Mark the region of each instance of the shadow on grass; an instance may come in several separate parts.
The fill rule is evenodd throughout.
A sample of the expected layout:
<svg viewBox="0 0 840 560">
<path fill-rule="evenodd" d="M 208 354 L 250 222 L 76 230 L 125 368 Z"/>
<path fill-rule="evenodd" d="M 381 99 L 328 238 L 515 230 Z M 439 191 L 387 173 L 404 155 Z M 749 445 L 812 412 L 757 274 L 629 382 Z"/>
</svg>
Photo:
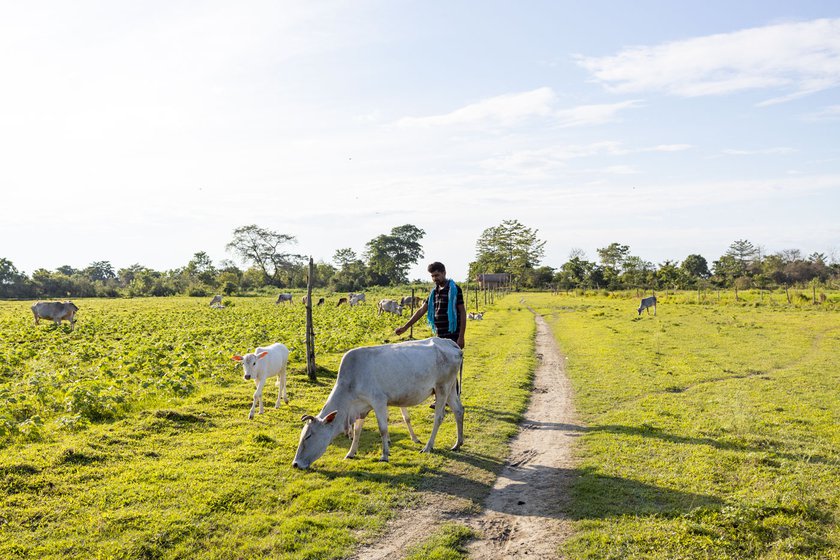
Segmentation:
<svg viewBox="0 0 840 560">
<path fill-rule="evenodd" d="M 564 487 L 571 490 L 554 500 L 531 500 L 525 497 L 525 489 L 523 485 L 523 500 L 518 503 L 507 501 L 495 507 L 496 512 L 521 516 L 525 505 L 528 516 L 561 519 L 602 519 L 627 515 L 638 516 L 651 515 L 673 517 L 684 515 L 700 507 L 715 510 L 723 507 L 723 501 L 711 496 L 665 488 L 628 479 L 599 474 L 593 469 L 570 469 L 530 464 L 506 470 L 514 488 L 536 479 L 549 496 Z M 428 470 L 421 475 L 413 474 L 394 475 L 362 469 L 334 471 L 319 469 L 319 473 L 329 478 L 350 477 L 359 480 L 383 483 L 391 486 L 436 492 L 467 500 L 482 506 L 491 489 L 491 485 L 448 472 Z M 501 468 L 500 464 L 492 459 L 453 452 L 452 455 L 487 468 Z"/>
<path fill-rule="evenodd" d="M 626 515 L 637 516 L 657 516 L 674 517 L 686 514 L 700 507 L 711 509 L 719 509 L 724 505 L 721 500 L 712 496 L 665 488 L 628 479 L 600 474 L 594 469 L 573 469 L 569 475 L 572 479 L 570 500 L 571 505 L 566 517 L 576 520 L 601 519 Z"/>
<path fill-rule="evenodd" d="M 744 442 L 720 440 L 709 437 L 696 437 L 682 436 L 666 432 L 654 426 L 643 425 L 639 426 L 611 425 L 602 425 L 582 428 L 583 433 L 590 433 L 603 432 L 620 435 L 648 437 L 675 444 L 705 445 L 722 450 L 739 452 L 768 453 L 776 457 L 788 460 L 835 465 L 836 461 L 820 455 L 810 455 L 805 456 L 793 453 L 787 453 L 776 449 L 781 443 L 768 440 L 760 445 Z"/>
<path fill-rule="evenodd" d="M 482 415 L 500 421 L 513 424 L 517 424 L 524 419 L 523 414 L 514 412 L 504 411 L 478 406 L 471 406 L 465 405 L 468 414 L 473 414 Z"/>
</svg>

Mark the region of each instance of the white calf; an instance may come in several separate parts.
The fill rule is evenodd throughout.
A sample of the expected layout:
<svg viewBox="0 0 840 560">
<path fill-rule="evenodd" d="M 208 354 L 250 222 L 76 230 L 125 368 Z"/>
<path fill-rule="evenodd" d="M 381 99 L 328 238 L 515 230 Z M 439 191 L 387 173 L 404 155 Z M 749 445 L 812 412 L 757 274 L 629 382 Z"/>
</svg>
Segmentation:
<svg viewBox="0 0 840 560">
<path fill-rule="evenodd" d="M 278 342 L 269 346 L 256 348 L 254 352 L 243 356 L 237 355 L 232 356 L 232 360 L 243 363 L 245 380 L 253 379 L 256 385 L 252 406 L 248 417 L 253 420 L 256 407 L 259 402 L 259 413 L 264 414 L 262 392 L 267 379 L 277 376 L 276 385 L 279 389 L 275 408 L 279 408 L 281 397 L 288 405 L 288 399 L 286 393 L 286 374 L 289 352 L 285 345 Z"/>
<path fill-rule="evenodd" d="M 394 300 L 388 299 L 381 299 L 378 304 L 378 315 L 380 315 L 384 312 L 392 313 L 400 316 L 404 307 Z"/>
</svg>

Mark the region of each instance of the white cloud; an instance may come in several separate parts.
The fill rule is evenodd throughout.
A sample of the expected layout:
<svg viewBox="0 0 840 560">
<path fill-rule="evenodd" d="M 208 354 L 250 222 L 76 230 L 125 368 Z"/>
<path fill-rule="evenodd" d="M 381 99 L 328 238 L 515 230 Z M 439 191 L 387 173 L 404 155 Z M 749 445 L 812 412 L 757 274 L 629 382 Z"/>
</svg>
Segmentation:
<svg viewBox="0 0 840 560">
<path fill-rule="evenodd" d="M 527 92 L 501 95 L 470 104 L 446 114 L 426 117 L 405 117 L 396 123 L 401 126 L 409 126 L 429 127 L 458 125 L 493 124 L 510 125 L 535 116 L 546 116 L 552 113 L 552 106 L 555 101 L 556 96 L 551 88 L 545 87 Z"/>
<path fill-rule="evenodd" d="M 766 104 L 781 102 L 840 85 L 840 19 L 819 19 L 805 22 L 785 23 L 649 46 L 629 47 L 612 56 L 600 57 L 576 56 L 577 63 L 591 72 L 596 79 L 613 91 L 620 93 L 656 91 L 687 97 L 724 94 L 755 89 L 779 89 L 788 93 L 761 103 Z"/>
<path fill-rule="evenodd" d="M 406 117 L 399 120 L 396 125 L 403 127 L 418 127 L 473 126 L 477 127 L 494 126 L 513 126 L 533 118 L 549 119 L 556 122 L 562 127 L 584 126 L 602 124 L 616 120 L 618 113 L 625 109 L 637 107 L 642 103 L 634 100 L 611 104 L 598 104 L 584 105 L 568 109 L 554 109 L 557 95 L 548 86 L 527 92 L 507 94 L 493 97 L 470 104 L 445 114 L 422 117 Z"/>
<path fill-rule="evenodd" d="M 633 108 L 641 106 L 641 102 L 637 100 L 631 100 L 613 104 L 596 104 L 579 106 L 571 109 L 559 110 L 553 114 L 559 121 L 561 126 L 566 127 L 596 125 L 614 121 L 617 119 L 617 114 L 624 109 Z"/>
<path fill-rule="evenodd" d="M 804 116 L 804 120 L 816 122 L 840 120 L 840 105 L 832 105 L 826 107 L 819 111 L 808 114 Z"/>
<path fill-rule="evenodd" d="M 485 159 L 479 164 L 483 169 L 506 173 L 520 174 L 532 176 L 546 176 L 551 172 L 565 167 L 568 161 L 578 159 L 602 156 L 613 157 L 652 152 L 670 153 L 687 150 L 693 147 L 688 144 L 672 144 L 633 148 L 624 147 L 621 142 L 613 141 L 604 141 L 583 145 L 565 145 L 529 150 L 519 150 L 497 157 Z M 599 171 L 615 174 L 620 173 L 626 174 L 639 172 L 634 168 L 624 165 L 611 165 L 599 169 Z"/>
<path fill-rule="evenodd" d="M 798 152 L 795 149 L 787 147 L 774 147 L 776 148 L 757 149 L 753 150 L 733 149 L 729 149 L 723 150 L 723 153 L 727 155 L 743 156 L 762 155 L 788 155 Z"/>
</svg>

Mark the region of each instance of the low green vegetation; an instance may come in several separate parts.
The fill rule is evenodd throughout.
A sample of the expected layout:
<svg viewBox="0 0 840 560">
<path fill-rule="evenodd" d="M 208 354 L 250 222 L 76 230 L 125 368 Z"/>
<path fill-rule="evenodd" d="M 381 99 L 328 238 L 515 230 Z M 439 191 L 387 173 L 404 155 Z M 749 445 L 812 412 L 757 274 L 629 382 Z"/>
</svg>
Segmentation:
<svg viewBox="0 0 840 560">
<path fill-rule="evenodd" d="M 525 407 L 533 364 L 533 318 L 523 308 L 501 309 L 470 325 L 464 372 L 466 443 L 460 452 L 448 451 L 455 438 L 454 422 L 449 414 L 438 435 L 435 454 L 419 454 L 395 409 L 391 419 L 391 463 L 379 463 L 379 435 L 369 421 L 356 460 L 344 460 L 350 441 L 340 436 L 309 472 L 291 469 L 303 413 L 317 413 L 332 387 L 342 352 L 358 345 L 398 342 L 392 329 L 405 320 L 386 314 L 378 318 L 372 303 L 354 308 L 327 306 L 314 309 L 319 371 L 317 383 L 309 381 L 304 371 L 303 305 L 275 306 L 270 298 L 225 298 L 225 309 L 209 309 L 204 297 L 119 300 L 77 300 L 80 310 L 75 330 L 45 322 L 34 327 L 28 302 L 0 302 L 0 558 L 343 558 L 361 543 L 375 540 L 388 519 L 427 490 L 444 493 L 466 511 L 478 507 L 504 461 L 507 443 Z M 246 418 L 254 389 L 229 357 L 275 340 L 292 348 L 288 388 L 290 403 L 274 410 L 275 386 L 266 385 L 266 413 L 250 421 Z M 433 412 L 422 404 L 411 409 L 412 422 L 421 440 L 430 434 Z M 439 534 L 429 546 L 439 551 L 466 538 L 461 528 Z M 415 337 L 429 336 L 427 328 L 415 326 Z"/>
<path fill-rule="evenodd" d="M 787 304 L 785 299 L 768 300 L 759 294 L 741 294 L 739 301 L 702 300 L 697 294 L 683 293 L 677 296 L 659 295 L 658 315 L 636 314 L 636 297 L 526 295 L 526 302 L 546 317 L 566 357 L 580 420 L 580 437 L 576 452 L 579 462 L 570 514 L 576 521 L 577 534 L 562 547 L 569 558 L 840 558 L 840 392 L 840 367 L 840 315 L 833 305 Z"/>
<path fill-rule="evenodd" d="M 659 296 L 658 315 L 636 315 L 637 294 L 597 295 L 529 293 L 497 298 L 482 320 L 469 322 L 464 378 L 466 443 L 460 452 L 447 451 L 455 436 L 451 415 L 443 423 L 434 455 L 421 455 L 393 409 L 391 421 L 391 464 L 379 463 L 379 437 L 369 421 L 356 460 L 343 460 L 350 442 L 340 436 L 309 472 L 291 469 L 303 413 L 318 413 L 332 386 L 342 352 L 354 346 L 398 341 L 391 333 L 401 319 L 377 315 L 372 306 L 315 308 L 318 382 L 310 382 L 304 371 L 303 306 L 275 306 L 270 298 L 225 298 L 225 309 L 208 309 L 204 299 L 81 300 L 78 326 L 33 325 L 26 301 L 0 303 L 0 558 L 243 558 L 341 558 L 379 537 L 388 519 L 419 501 L 423 491 L 445 496 L 464 515 L 477 511 L 505 461 L 507 445 L 526 406 L 535 362 L 533 309 L 547 319 L 565 356 L 580 421 L 570 515 L 577 531 L 561 548 L 569 558 L 826 558 L 840 557 L 840 398 L 838 293 L 829 293 L 822 306 L 784 293 L 687 293 Z M 246 420 L 254 385 L 245 381 L 229 356 L 278 339 L 292 348 L 288 404 Z M 462 523 L 446 524 L 406 554 L 413 558 L 462 558 L 471 533 Z M 429 435 L 433 412 L 423 405 L 410 409 L 420 439 Z M 266 402 L 273 403 L 275 387 L 269 382 Z M 426 327 L 417 327 L 415 337 L 428 336 Z"/>
</svg>

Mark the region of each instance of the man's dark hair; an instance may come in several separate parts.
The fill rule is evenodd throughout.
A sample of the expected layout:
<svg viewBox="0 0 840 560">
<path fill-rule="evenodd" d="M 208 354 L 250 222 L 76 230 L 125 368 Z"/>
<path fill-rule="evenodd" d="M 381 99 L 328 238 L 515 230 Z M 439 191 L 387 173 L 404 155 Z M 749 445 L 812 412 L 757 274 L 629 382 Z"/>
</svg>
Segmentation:
<svg viewBox="0 0 840 560">
<path fill-rule="evenodd" d="M 427 269 L 430 274 L 435 272 L 439 272 L 446 273 L 446 270 L 444 265 L 440 262 L 435 262 L 429 264 Z"/>
</svg>

